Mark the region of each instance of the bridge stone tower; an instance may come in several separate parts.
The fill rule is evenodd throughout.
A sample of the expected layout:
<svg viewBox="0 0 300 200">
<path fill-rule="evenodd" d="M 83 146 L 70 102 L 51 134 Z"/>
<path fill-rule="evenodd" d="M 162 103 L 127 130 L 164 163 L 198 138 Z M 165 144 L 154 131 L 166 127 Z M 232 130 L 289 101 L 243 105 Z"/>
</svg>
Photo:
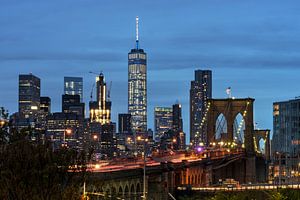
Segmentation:
<svg viewBox="0 0 300 200">
<path fill-rule="evenodd" d="M 209 108 L 207 114 L 207 130 L 208 128 L 207 137 L 208 143 L 216 141 L 216 122 L 219 115 L 223 114 L 227 122 L 227 129 L 226 140 L 232 142 L 234 139 L 234 121 L 237 115 L 241 114 L 243 117 L 245 125 L 244 136 L 244 141 L 245 147 L 247 154 L 254 154 L 254 145 L 253 134 L 254 130 L 253 121 L 253 105 L 254 99 L 250 98 L 240 99 L 233 99 L 229 98 L 227 99 L 212 99 L 208 100 Z"/>
<path fill-rule="evenodd" d="M 216 141 L 216 122 L 219 116 L 223 114 L 227 122 L 227 133 L 224 139 L 229 142 L 234 142 L 234 122 L 237 115 L 242 114 L 245 125 L 244 136 L 244 142 L 246 154 L 246 158 L 245 163 L 246 161 L 245 178 L 246 182 L 256 182 L 256 158 L 254 144 L 254 136 L 253 113 L 253 104 L 255 99 L 251 98 L 237 99 L 230 98 L 226 99 L 211 99 L 208 101 L 207 120 L 207 140 L 208 144 Z"/>
</svg>

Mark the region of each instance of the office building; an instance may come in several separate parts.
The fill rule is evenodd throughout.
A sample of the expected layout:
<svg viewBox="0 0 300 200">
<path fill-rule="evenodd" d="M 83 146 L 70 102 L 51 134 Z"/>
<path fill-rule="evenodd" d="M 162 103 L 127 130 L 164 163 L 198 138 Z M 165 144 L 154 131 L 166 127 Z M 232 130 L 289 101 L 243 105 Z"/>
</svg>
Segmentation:
<svg viewBox="0 0 300 200">
<path fill-rule="evenodd" d="M 131 114 L 131 120 L 132 128 L 135 133 L 140 132 L 147 132 L 147 56 L 145 51 L 139 47 L 138 23 L 138 16 L 136 19 L 136 44 L 135 48 L 131 50 L 128 54 L 128 113 Z"/>
<path fill-rule="evenodd" d="M 170 107 L 155 107 L 154 111 L 154 115 L 155 137 L 155 141 L 160 141 L 160 139 L 164 133 L 172 129 L 173 127 L 173 109 Z"/>
<path fill-rule="evenodd" d="M 110 123 L 106 124 L 103 124 L 101 127 L 101 134 L 100 138 L 101 144 L 101 158 L 103 159 L 112 158 L 116 156 L 117 155 L 116 140 L 116 124 L 114 123 Z"/>
<path fill-rule="evenodd" d="M 35 128 L 35 129 L 40 130 L 45 130 L 46 128 L 47 121 L 47 117 L 51 112 L 51 101 L 50 97 L 47 97 L 43 96 L 45 97 L 40 97 L 40 109 L 36 119 Z"/>
<path fill-rule="evenodd" d="M 83 148 L 83 125 L 84 119 L 80 116 L 75 113 L 67 113 L 60 112 L 56 113 L 53 113 L 47 116 L 47 122 L 46 137 L 51 140 L 53 144 L 53 148 L 56 149 L 62 147 L 62 146 L 75 149 L 82 150 Z"/>
<path fill-rule="evenodd" d="M 185 149 L 185 144 L 186 140 L 185 138 L 185 134 L 183 131 L 183 126 L 182 113 L 182 109 L 181 104 L 177 103 L 172 106 L 173 128 L 173 130 L 175 138 L 172 142 L 173 142 L 173 148 L 176 150 L 180 150 Z"/>
<path fill-rule="evenodd" d="M 44 113 L 51 113 L 51 98 L 49 97 L 40 97 L 40 110 Z"/>
<path fill-rule="evenodd" d="M 69 95 L 79 95 L 80 97 L 80 102 L 83 102 L 83 78 L 81 77 L 64 77 L 64 94 Z"/>
<path fill-rule="evenodd" d="M 67 113 L 77 113 L 75 114 L 79 115 L 84 118 L 85 116 L 85 104 L 80 102 L 80 95 L 72 95 L 64 94 L 66 95 L 62 95 L 62 112 Z"/>
<path fill-rule="evenodd" d="M 19 116 L 22 118 L 30 118 L 35 119 L 40 109 L 40 79 L 32 74 L 22 74 L 20 75 L 19 76 Z"/>
<path fill-rule="evenodd" d="M 118 117 L 118 133 L 121 134 L 129 135 L 132 134 L 131 127 L 131 115 L 126 113 L 122 113 L 124 114 L 119 114 Z"/>
<path fill-rule="evenodd" d="M 206 136 L 207 136 L 206 126 L 205 124 L 201 126 L 201 123 L 205 113 L 207 102 L 208 99 L 212 98 L 212 71 L 208 70 L 196 70 L 195 73 L 195 78 L 192 82 L 191 80 L 190 97 L 190 141 L 193 145 L 197 145 L 202 142 L 205 144 L 207 140 Z"/>
<path fill-rule="evenodd" d="M 183 131 L 183 126 L 182 113 L 181 104 L 177 103 L 172 106 L 172 118 L 173 124 L 172 122 L 173 129 L 175 132 L 178 131 Z"/>
</svg>

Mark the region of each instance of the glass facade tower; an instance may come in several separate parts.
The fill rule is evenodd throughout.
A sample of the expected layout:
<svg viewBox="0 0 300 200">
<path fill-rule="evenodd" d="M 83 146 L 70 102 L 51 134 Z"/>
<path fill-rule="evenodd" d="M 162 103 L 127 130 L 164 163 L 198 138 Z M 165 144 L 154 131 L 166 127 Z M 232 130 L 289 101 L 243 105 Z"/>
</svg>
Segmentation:
<svg viewBox="0 0 300 200">
<path fill-rule="evenodd" d="M 135 132 L 147 132 L 147 56 L 143 49 L 139 49 L 138 30 L 138 18 L 136 18 L 136 27 L 137 25 L 136 33 L 137 31 L 136 40 L 136 47 L 128 53 L 128 112 L 131 116 L 132 130 Z"/>
<path fill-rule="evenodd" d="M 198 145 L 201 141 L 205 144 L 207 139 L 206 137 L 207 133 L 205 124 L 201 129 L 200 125 L 203 118 L 205 109 L 206 109 L 207 101 L 210 98 L 212 98 L 212 71 L 208 70 L 196 70 L 195 73 L 195 80 L 191 81 L 190 96 L 190 142 L 194 145 Z"/>
<path fill-rule="evenodd" d="M 79 95 L 80 97 L 80 102 L 83 102 L 83 78 L 79 77 L 64 77 L 64 94 L 71 95 Z"/>
</svg>

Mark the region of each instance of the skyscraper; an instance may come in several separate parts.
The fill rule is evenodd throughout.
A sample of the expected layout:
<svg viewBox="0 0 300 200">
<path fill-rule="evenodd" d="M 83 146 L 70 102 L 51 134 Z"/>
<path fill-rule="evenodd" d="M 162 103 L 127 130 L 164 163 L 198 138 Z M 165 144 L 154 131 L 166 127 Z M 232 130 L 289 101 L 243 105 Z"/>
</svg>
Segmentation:
<svg viewBox="0 0 300 200">
<path fill-rule="evenodd" d="M 139 45 L 138 24 L 138 17 L 136 17 L 136 47 L 128 53 L 128 113 L 131 114 L 131 118 L 132 128 L 134 132 L 147 132 L 147 56 L 143 49 L 140 49 Z"/>
<path fill-rule="evenodd" d="M 80 102 L 83 102 L 83 78 L 79 77 L 64 77 L 64 94 L 71 95 L 80 95 Z"/>
<path fill-rule="evenodd" d="M 176 140 L 173 144 L 175 150 L 177 150 L 181 149 L 181 150 L 185 149 L 185 145 L 186 141 L 185 137 L 186 137 L 184 132 L 183 131 L 183 126 L 182 113 L 182 109 L 181 104 L 177 103 L 173 105 L 173 114 L 172 112 L 173 118 L 173 131 L 175 135 Z"/>
<path fill-rule="evenodd" d="M 27 74 L 29 75 L 21 74 L 23 75 L 19 75 L 19 115 L 20 115 L 22 119 L 23 117 L 28 118 L 35 118 L 38 113 L 40 109 L 40 79 L 32 74 Z"/>
<path fill-rule="evenodd" d="M 300 151 L 300 99 L 291 100 L 282 102 L 277 102 L 273 103 L 273 129 L 272 150 L 273 155 L 276 152 L 285 153 L 292 157 L 296 157 L 299 155 Z"/>
<path fill-rule="evenodd" d="M 272 158 L 274 165 L 274 170 L 275 180 L 279 182 L 282 181 L 286 182 L 293 181 L 293 177 L 295 178 L 293 171 L 297 171 L 299 169 L 300 157 L 299 158 L 300 152 L 300 97 L 295 99 L 281 102 L 277 102 L 273 103 L 273 135 L 271 145 L 271 151 Z M 279 172 L 281 175 L 280 177 Z"/>
<path fill-rule="evenodd" d="M 195 80 L 191 81 L 190 96 L 190 141 L 193 145 L 197 145 L 201 142 L 206 143 L 207 138 L 206 137 L 207 133 L 206 132 L 206 127 L 205 125 L 201 127 L 200 125 L 204 115 L 207 103 L 207 99 L 211 98 L 212 96 L 212 71 L 210 70 L 196 70 L 195 73 Z"/>
<path fill-rule="evenodd" d="M 122 114 L 119 114 L 118 117 L 118 130 L 119 134 L 131 134 L 132 130 L 131 132 L 131 115 L 126 113 Z"/>
<path fill-rule="evenodd" d="M 154 112 L 155 122 L 154 120 L 155 128 L 155 140 L 158 141 L 159 141 L 162 135 L 166 132 L 173 129 L 173 109 L 170 107 L 155 107 Z"/>
<path fill-rule="evenodd" d="M 177 132 L 183 131 L 183 126 L 182 113 L 181 104 L 177 103 L 173 105 L 172 113 L 173 121 L 173 129 L 176 133 Z"/>
<path fill-rule="evenodd" d="M 108 97 L 107 95 L 107 91 L 105 79 L 103 73 L 100 73 L 99 76 L 96 77 L 96 89 L 97 95 L 96 93 L 97 99 L 97 101 L 95 102 L 90 102 L 90 118 L 91 122 L 98 122 L 102 125 L 105 124 L 109 124 L 111 121 L 111 102 Z"/>
</svg>

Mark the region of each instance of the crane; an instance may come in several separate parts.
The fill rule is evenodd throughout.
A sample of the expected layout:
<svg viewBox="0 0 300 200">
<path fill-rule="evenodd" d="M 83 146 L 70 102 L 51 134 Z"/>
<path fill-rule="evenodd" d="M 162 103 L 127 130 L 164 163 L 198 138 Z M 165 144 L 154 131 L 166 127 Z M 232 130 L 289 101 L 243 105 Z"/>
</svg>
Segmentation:
<svg viewBox="0 0 300 200">
<path fill-rule="evenodd" d="M 93 83 L 90 96 L 90 101 L 93 101 L 93 94 L 95 86 L 95 83 Z"/>
<path fill-rule="evenodd" d="M 110 99 L 110 97 L 112 85 L 112 81 L 111 80 L 107 91 L 107 97 L 109 101 Z"/>
<path fill-rule="evenodd" d="M 91 74 L 99 75 L 103 73 L 102 72 L 101 70 L 100 73 L 92 72 L 94 71 L 89 71 L 90 75 Z"/>
</svg>

